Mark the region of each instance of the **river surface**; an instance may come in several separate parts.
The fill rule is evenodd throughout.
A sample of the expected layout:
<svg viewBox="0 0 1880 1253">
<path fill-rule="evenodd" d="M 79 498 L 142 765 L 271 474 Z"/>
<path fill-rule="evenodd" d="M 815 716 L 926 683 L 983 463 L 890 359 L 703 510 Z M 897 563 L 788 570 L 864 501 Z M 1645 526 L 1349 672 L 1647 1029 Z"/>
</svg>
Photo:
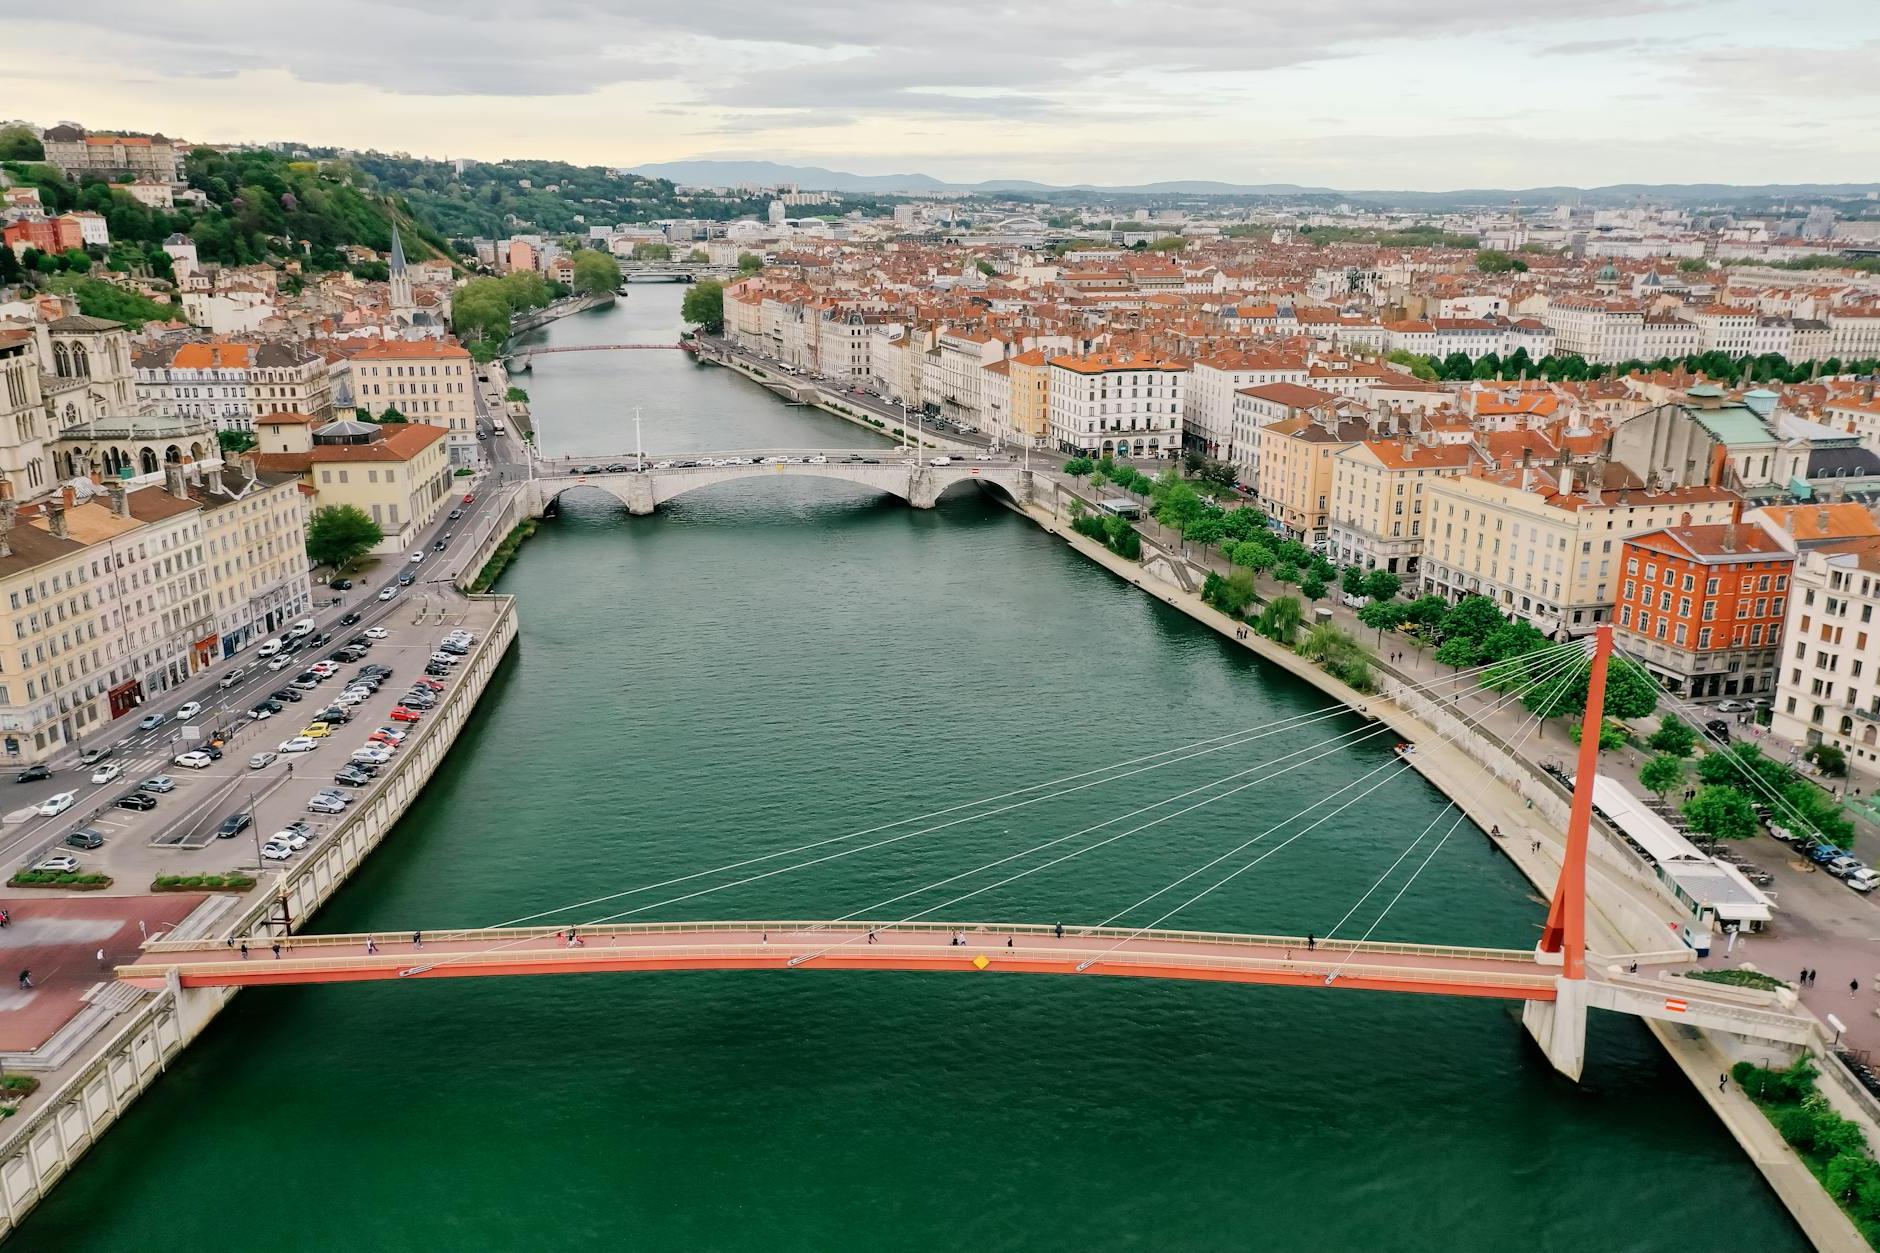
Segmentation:
<svg viewBox="0 0 1880 1253">
<path fill-rule="evenodd" d="M 1508 1005 L 1371 993 L 1055 978 L 800 971 L 373 984 L 244 992 L 23 1226 L 13 1247 L 36 1250 L 727 1250 L 1646 1250 L 1807 1247 L 1761 1179 L 1642 1028 L 1596 1014 L 1584 1087 L 1553 1076 Z M 1145 923 L 1214 883 L 1289 830 L 1136 909 L 1131 905 L 1390 758 L 1375 740 L 1098 848 L 1171 806 L 895 902 L 892 898 L 1353 729 L 1345 716 L 1127 778 L 1118 762 L 1323 708 L 1323 699 L 1076 556 L 1031 525 L 969 493 L 924 513 L 836 483 L 790 479 L 704 489 L 636 520 L 604 496 L 572 493 L 500 585 L 520 597 L 521 639 L 452 758 L 398 829 L 312 930 L 487 925 L 1104 766 L 1100 787 L 686 902 L 668 899 L 724 881 L 723 875 L 554 916 L 574 922 L 644 906 L 640 918 L 900 918 L 939 904 L 939 919 Z M 544 356 L 526 381 L 547 452 L 629 449 L 637 404 L 649 450 L 864 444 L 870 436 L 673 352 Z M 1326 935 L 1432 820 L 1448 829 L 1442 797 L 1410 772 L 1174 915 L 1167 926 Z M 1527 946 L 1544 911 L 1525 882 L 1464 822 L 1377 927 L 1376 938 Z M 640 286 L 617 308 L 552 324 L 537 341 L 606 343 L 671 336 L 681 288 Z M 1421 858 L 1425 842 L 1337 934 L 1362 935 Z M 1090 852 L 954 905 L 950 899 L 1082 847 Z"/>
</svg>

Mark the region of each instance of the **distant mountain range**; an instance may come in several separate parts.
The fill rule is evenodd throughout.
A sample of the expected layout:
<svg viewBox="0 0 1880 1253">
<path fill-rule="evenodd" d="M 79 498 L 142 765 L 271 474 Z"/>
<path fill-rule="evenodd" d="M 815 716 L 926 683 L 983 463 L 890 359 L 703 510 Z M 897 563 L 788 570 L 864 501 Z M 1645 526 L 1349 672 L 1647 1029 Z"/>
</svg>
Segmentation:
<svg viewBox="0 0 1880 1253">
<path fill-rule="evenodd" d="M 1285 184 L 1239 184 L 1207 180 L 1177 180 L 1125 186 L 1055 185 L 1026 180 L 991 180 L 973 183 L 954 183 L 923 174 L 860 175 L 818 167 L 795 166 L 766 161 L 690 160 L 631 166 L 629 172 L 695 186 L 727 186 L 790 183 L 807 190 L 886 194 L 954 191 L 989 193 L 1074 193 L 1154 196 L 1193 195 L 1295 197 L 1333 197 L 1357 202 L 1413 208 L 1431 208 L 1463 204 L 1503 204 L 1518 199 L 1523 206 L 1569 203 L 1624 206 L 1645 199 L 1656 202 L 1703 203 L 1791 198 L 1858 197 L 1880 191 L 1880 183 L 1852 184 L 1807 183 L 1742 186 L 1723 184 L 1622 184 L 1588 188 L 1561 186 L 1514 189 L 1460 189 L 1448 191 L 1355 190 Z"/>
</svg>

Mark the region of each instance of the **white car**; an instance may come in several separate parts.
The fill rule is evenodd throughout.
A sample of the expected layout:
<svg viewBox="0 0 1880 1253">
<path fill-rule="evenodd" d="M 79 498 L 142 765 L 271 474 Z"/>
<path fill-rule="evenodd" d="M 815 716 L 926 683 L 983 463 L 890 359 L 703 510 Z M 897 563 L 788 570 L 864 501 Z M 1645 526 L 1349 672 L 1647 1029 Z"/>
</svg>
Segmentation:
<svg viewBox="0 0 1880 1253">
<path fill-rule="evenodd" d="M 280 652 L 284 645 L 280 639 L 269 639 L 260 645 L 257 650 L 257 655 L 263 657 L 271 657 Z"/>
<path fill-rule="evenodd" d="M 194 769 L 205 769 L 213 764 L 213 759 L 206 753 L 199 751 L 187 751 L 173 758 L 173 764 Z"/>
<path fill-rule="evenodd" d="M 277 860 L 286 860 L 292 856 L 293 850 L 288 846 L 273 839 L 269 839 L 261 845 L 260 854 L 264 859 Z"/>
<path fill-rule="evenodd" d="M 91 783 L 100 785 L 110 783 L 119 777 L 122 773 L 121 767 L 114 763 L 105 763 L 97 767 L 90 776 Z"/>
<path fill-rule="evenodd" d="M 290 655 L 280 655 L 268 662 L 267 668 L 271 671 L 280 671 L 292 665 L 295 659 Z"/>
<path fill-rule="evenodd" d="M 362 633 L 367 639 L 376 640 L 381 640 L 389 637 L 389 632 L 386 628 L 375 626 L 367 629 Z"/>
<path fill-rule="evenodd" d="M 280 754 L 295 754 L 313 751 L 319 746 L 319 740 L 307 737 L 298 736 L 291 739 L 284 741 L 277 746 Z"/>
<path fill-rule="evenodd" d="M 426 554 L 423 550 L 412 553 L 409 559 L 411 564 L 418 564 L 424 561 Z"/>
<path fill-rule="evenodd" d="M 256 770 L 263 769 L 277 759 L 277 753 L 264 750 L 253 754 L 249 760 L 249 768 Z"/>
<path fill-rule="evenodd" d="M 329 661 L 319 661 L 308 667 L 311 672 L 325 677 L 329 677 L 337 673 L 340 668 L 336 663 Z"/>
<path fill-rule="evenodd" d="M 297 851 L 305 849 L 310 841 L 306 833 L 295 828 L 304 827 L 306 823 L 296 822 L 292 826 L 276 832 L 269 837 L 269 841 L 284 844 L 292 850 Z"/>
<path fill-rule="evenodd" d="M 202 703 L 198 701 L 188 701 L 178 708 L 175 713 L 175 719 L 179 722 L 185 722 L 200 713 L 203 707 Z"/>
<path fill-rule="evenodd" d="M 37 812 L 44 816 L 55 816 L 64 812 L 73 806 L 75 802 L 75 794 L 71 792 L 59 792 L 48 798 L 37 807 Z"/>
<path fill-rule="evenodd" d="M 365 702 L 372 694 L 368 689 L 357 688 L 346 690 L 334 699 L 334 703 L 347 708 L 354 707 Z"/>
<path fill-rule="evenodd" d="M 58 854 L 46 858 L 34 866 L 33 870 L 60 873 L 69 873 L 77 871 L 79 864 L 75 857 L 65 854 Z"/>
<path fill-rule="evenodd" d="M 377 599 L 382 602 L 392 600 L 397 594 L 398 588 L 394 585 L 385 588 L 378 594 Z"/>
<path fill-rule="evenodd" d="M 1719 713 L 1730 713 L 1747 712 L 1752 708 L 1748 702 L 1726 699 L 1717 703 L 1713 708 Z"/>
</svg>

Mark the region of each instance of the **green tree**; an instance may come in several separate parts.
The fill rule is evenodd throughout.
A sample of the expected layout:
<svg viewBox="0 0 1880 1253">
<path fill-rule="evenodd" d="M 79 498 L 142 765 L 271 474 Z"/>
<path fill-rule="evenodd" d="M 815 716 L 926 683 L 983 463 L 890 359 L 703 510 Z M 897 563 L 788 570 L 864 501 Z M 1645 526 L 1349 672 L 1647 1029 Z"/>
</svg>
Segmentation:
<svg viewBox="0 0 1880 1253">
<path fill-rule="evenodd" d="M 1374 600 L 1358 609 L 1358 617 L 1363 624 L 1377 632 L 1379 646 L 1384 631 L 1398 629 L 1406 620 L 1407 605 L 1403 602 L 1391 599 Z"/>
<path fill-rule="evenodd" d="M 621 273 L 618 262 L 611 253 L 593 249 L 581 249 L 574 254 L 572 266 L 572 287 L 578 293 L 590 295 L 614 292 L 620 287 Z"/>
<path fill-rule="evenodd" d="M 1481 273 L 1490 273 L 1525 272 L 1528 268 L 1527 264 L 1503 251 L 1491 249 L 1482 249 L 1477 252 L 1475 258 L 1475 268 Z"/>
<path fill-rule="evenodd" d="M 1325 596 L 1327 589 L 1326 585 L 1315 572 L 1306 575 L 1301 581 L 1299 585 L 1300 592 L 1308 602 L 1315 603 Z"/>
<path fill-rule="evenodd" d="M 1365 588 L 1363 594 L 1375 600 L 1391 600 L 1397 595 L 1402 586 L 1402 579 L 1396 574 L 1384 569 L 1376 569 L 1369 572 L 1365 580 Z"/>
<path fill-rule="evenodd" d="M 1063 472 L 1067 475 L 1080 478 L 1091 475 L 1095 469 L 1095 462 L 1089 457 L 1078 456 L 1068 459 L 1062 468 Z"/>
<path fill-rule="evenodd" d="M 1745 839 L 1755 834 L 1758 825 L 1750 799 L 1731 786 L 1707 785 L 1698 789 L 1694 797 L 1683 805 L 1682 812 L 1693 828 L 1716 839 Z"/>
<path fill-rule="evenodd" d="M 671 246 L 664 243 L 644 241 L 634 245 L 631 254 L 633 260 L 663 262 L 671 260 Z"/>
<path fill-rule="evenodd" d="M 1614 657 L 1609 660 L 1602 715 L 1607 718 L 1635 718 L 1649 716 L 1656 708 L 1657 687 L 1648 674 L 1626 658 Z M 1522 699 L 1524 706 L 1532 712 L 1546 712 L 1547 716 L 1578 716 L 1585 711 L 1590 678 L 1590 665 L 1570 665 L 1564 672 L 1529 687 Z"/>
<path fill-rule="evenodd" d="M 1487 660 L 1498 661 L 1536 651 L 1548 644 L 1547 637 L 1525 620 L 1515 620 L 1493 629 L 1480 642 L 1482 655 Z"/>
<path fill-rule="evenodd" d="M 1639 779 L 1642 786 L 1664 798 L 1668 793 L 1682 784 L 1686 776 L 1687 764 L 1680 756 L 1670 753 L 1662 753 L 1648 760 L 1640 770 Z"/>
<path fill-rule="evenodd" d="M 686 261 L 690 264 L 708 264 L 710 259 L 708 254 L 704 249 L 694 248 L 687 254 Z"/>
<path fill-rule="evenodd" d="M 32 132 L 24 127 L 14 126 L 0 129 L 0 161 L 23 162 L 39 162 L 44 160 L 44 146 Z"/>
<path fill-rule="evenodd" d="M 759 256 L 749 252 L 741 252 L 737 259 L 737 267 L 741 275 L 755 274 L 764 268 L 764 260 Z"/>
<path fill-rule="evenodd" d="M 714 280 L 704 280 L 695 284 L 687 291 L 682 304 L 681 316 L 686 322 L 697 325 L 708 334 L 717 334 L 722 331 L 724 323 L 724 285 Z"/>
<path fill-rule="evenodd" d="M 1304 615 L 1302 603 L 1294 596 L 1279 596 L 1269 602 L 1255 621 L 1255 629 L 1265 636 L 1287 645 L 1291 644 L 1303 620 Z"/>
<path fill-rule="evenodd" d="M 232 430 L 219 430 L 217 434 L 218 443 L 225 454 L 233 454 L 247 451 L 257 447 L 256 437 L 248 432 Z"/>
<path fill-rule="evenodd" d="M 24 271 L 18 256 L 11 247 L 0 246 L 0 285 L 9 285 L 19 282 L 23 276 Z"/>
<path fill-rule="evenodd" d="M 1437 370 L 1428 357 L 1412 353 L 1405 349 L 1397 349 L 1387 354 L 1386 360 L 1392 363 L 1408 367 L 1415 378 L 1427 381 L 1436 381 L 1439 376 Z"/>
<path fill-rule="evenodd" d="M 391 424 L 406 424 L 409 420 L 403 413 L 394 406 L 389 405 L 374 421 L 382 425 Z"/>
<path fill-rule="evenodd" d="M 1599 739 L 1598 748 L 1603 752 L 1623 747 L 1628 738 L 1624 727 L 1609 720 L 1602 720 L 1599 725 L 1598 735 Z M 1570 738 L 1576 744 L 1581 742 L 1583 735 L 1582 724 L 1575 722 L 1569 729 Z"/>
<path fill-rule="evenodd" d="M 1826 742 L 1811 745 L 1803 754 L 1804 759 L 1814 763 L 1825 777 L 1845 777 L 1847 765 L 1845 752 L 1837 746 Z"/>
<path fill-rule="evenodd" d="M 81 248 L 67 249 L 63 255 L 64 264 L 67 271 L 76 274 L 84 274 L 90 270 L 92 263 L 91 257 Z"/>
<path fill-rule="evenodd" d="M 1697 763 L 1697 774 L 1700 781 L 1708 785 L 1740 787 L 1763 800 L 1783 792 L 1798 778 L 1793 770 L 1785 764 L 1769 757 L 1756 745 L 1740 741 L 1704 755 Z"/>
<path fill-rule="evenodd" d="M 993 277 L 998 274 L 997 267 L 989 260 L 985 258 L 978 258 L 975 262 L 975 268 L 982 276 Z"/>
<path fill-rule="evenodd" d="M 350 267 L 350 274 L 363 281 L 385 282 L 390 278 L 389 264 L 384 261 L 374 260 L 357 263 Z"/>
<path fill-rule="evenodd" d="M 380 526 L 364 511 L 352 505 L 335 505 L 321 508 L 315 511 L 308 523 L 306 544 L 309 555 L 316 565 L 330 566 L 337 570 L 345 568 L 381 542 L 384 537 Z"/>
<path fill-rule="evenodd" d="M 1298 652 L 1348 685 L 1361 691 L 1369 691 L 1373 684 L 1372 657 L 1359 641 L 1329 623 L 1320 623 L 1312 627 L 1298 646 Z"/>
<path fill-rule="evenodd" d="M 1789 826 L 1800 825 L 1827 841 L 1843 848 L 1852 847 L 1855 833 L 1853 823 L 1846 816 L 1840 803 L 1808 780 L 1796 779 L 1781 790 L 1781 795 L 1786 804 L 1771 806 L 1778 820 Z"/>
<path fill-rule="evenodd" d="M 1363 568 L 1354 564 L 1344 568 L 1340 577 L 1341 590 L 1347 595 L 1360 598 L 1365 595 L 1364 591 L 1367 573 Z"/>
<path fill-rule="evenodd" d="M 1695 730 L 1674 715 L 1665 714 L 1659 725 L 1646 740 L 1646 745 L 1656 751 L 1682 758 L 1689 757 L 1697 745 L 1697 736 Z"/>
<path fill-rule="evenodd" d="M 1444 640 L 1433 655 L 1436 661 L 1458 671 L 1478 665 L 1482 656 L 1481 647 L 1476 641 L 1461 635 Z"/>
<path fill-rule="evenodd" d="M 1464 635 L 1479 641 L 1484 640 L 1492 631 L 1505 624 L 1506 620 L 1490 597 L 1471 595 L 1462 598 L 1449 608 L 1441 621 L 1440 634 L 1445 639 L 1457 635 Z"/>
</svg>

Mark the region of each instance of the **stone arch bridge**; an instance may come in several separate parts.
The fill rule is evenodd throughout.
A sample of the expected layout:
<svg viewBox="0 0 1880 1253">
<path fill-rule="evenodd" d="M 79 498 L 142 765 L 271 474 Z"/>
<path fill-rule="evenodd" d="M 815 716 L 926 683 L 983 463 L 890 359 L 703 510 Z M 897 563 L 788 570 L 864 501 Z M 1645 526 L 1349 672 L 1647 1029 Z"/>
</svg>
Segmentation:
<svg viewBox="0 0 1880 1253">
<path fill-rule="evenodd" d="M 637 458 L 598 460 L 577 458 L 543 459 L 536 463 L 531 510 L 537 517 L 551 511 L 562 493 L 575 486 L 592 487 L 617 497 L 634 516 L 652 514 L 660 504 L 697 489 L 728 482 L 789 477 L 830 479 L 881 491 L 920 509 L 934 508 L 943 493 L 962 482 L 997 488 L 1016 503 L 1030 503 L 1035 489 L 1032 470 L 1005 457 L 947 457 L 945 465 L 936 465 L 937 454 L 915 456 L 904 449 L 856 450 L 770 449 L 646 456 L 643 470 Z"/>
</svg>

